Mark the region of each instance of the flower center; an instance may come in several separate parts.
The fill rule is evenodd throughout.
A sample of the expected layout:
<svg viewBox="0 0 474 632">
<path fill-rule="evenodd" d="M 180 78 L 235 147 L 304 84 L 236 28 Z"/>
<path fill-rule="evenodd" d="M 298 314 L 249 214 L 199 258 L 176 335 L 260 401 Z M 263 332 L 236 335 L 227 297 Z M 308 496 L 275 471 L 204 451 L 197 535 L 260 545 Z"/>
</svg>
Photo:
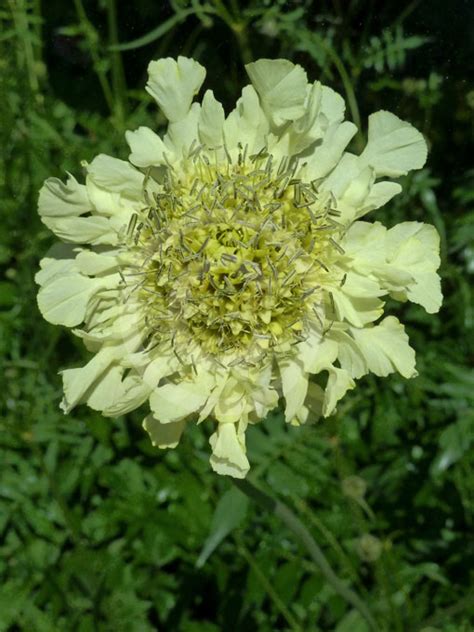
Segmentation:
<svg viewBox="0 0 474 632">
<path fill-rule="evenodd" d="M 134 283 L 145 310 L 151 340 L 170 339 L 177 354 L 186 353 L 191 343 L 197 343 L 204 352 L 221 357 L 227 354 L 235 359 L 257 359 L 267 348 L 303 340 L 309 320 L 321 319 L 327 297 L 320 284 L 331 273 L 331 262 L 336 250 L 341 250 L 336 240 L 342 228 L 335 218 L 339 215 L 332 198 L 327 192 L 319 192 L 315 182 L 306 184 L 296 177 L 298 165 L 287 166 L 283 160 L 278 167 L 274 166 L 272 157 L 263 151 L 248 158 L 241 153 L 235 165 L 229 157 L 223 164 L 213 164 L 198 151 L 182 164 L 181 171 L 168 167 L 162 180 L 160 192 L 146 199 L 146 208 L 132 217 L 128 230 L 128 250 L 133 252 L 135 263 L 123 273 L 127 284 Z"/>
</svg>

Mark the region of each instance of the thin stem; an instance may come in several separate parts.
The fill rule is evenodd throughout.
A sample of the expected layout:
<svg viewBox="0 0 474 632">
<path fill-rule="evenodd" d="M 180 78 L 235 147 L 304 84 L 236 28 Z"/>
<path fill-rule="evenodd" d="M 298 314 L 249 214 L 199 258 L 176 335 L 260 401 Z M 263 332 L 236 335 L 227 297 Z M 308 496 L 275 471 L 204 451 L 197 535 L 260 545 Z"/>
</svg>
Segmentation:
<svg viewBox="0 0 474 632">
<path fill-rule="evenodd" d="M 302 628 L 298 623 L 279 596 L 253 557 L 248 549 L 244 545 L 239 544 L 237 549 L 255 574 L 258 580 L 290 627 L 295 632 L 302 632 Z"/>
<path fill-rule="evenodd" d="M 117 48 L 119 42 L 118 33 L 117 12 L 115 0 L 107 0 L 108 32 L 109 38 L 112 78 L 112 83 L 114 94 L 117 116 L 122 127 L 124 123 L 125 112 L 127 108 L 126 95 L 126 87 L 125 76 L 122 61 L 121 53 Z"/>
<path fill-rule="evenodd" d="M 306 548 L 312 559 L 328 582 L 341 597 L 359 611 L 369 625 L 371 629 L 375 631 L 379 630 L 368 608 L 355 592 L 350 589 L 340 580 L 332 569 L 324 554 L 308 530 L 295 514 L 282 502 L 273 498 L 255 486 L 246 479 L 231 479 L 239 490 L 266 510 L 278 516 L 282 521 L 295 535 Z"/>
<path fill-rule="evenodd" d="M 19 43 L 23 44 L 24 60 L 24 64 L 26 68 L 30 90 L 34 96 L 39 92 L 39 84 L 35 69 L 35 59 L 27 12 L 24 2 L 24 0 L 10 0 L 9 4 L 18 38 Z"/>
<path fill-rule="evenodd" d="M 112 115 L 115 114 L 114 100 L 112 91 L 98 51 L 98 35 L 88 18 L 81 0 L 74 0 L 75 9 L 89 47 L 89 51 L 92 59 L 94 69 L 96 73 L 104 95 L 105 100 Z"/>
<path fill-rule="evenodd" d="M 354 89 L 348 73 L 341 59 L 333 49 L 325 44 L 321 37 L 320 44 L 330 58 L 337 70 L 341 78 L 346 94 L 347 99 L 351 113 L 352 120 L 361 134 L 361 119 Z"/>
<path fill-rule="evenodd" d="M 307 516 L 309 520 L 322 534 L 333 548 L 336 553 L 346 568 L 349 576 L 352 578 L 357 578 L 357 573 L 350 560 L 337 540 L 330 531 L 314 513 L 303 500 L 297 499 L 295 502 L 296 507 Z"/>
<path fill-rule="evenodd" d="M 247 22 L 239 17 L 240 10 L 235 17 L 233 17 L 221 0 L 214 0 L 214 6 L 216 13 L 233 32 L 236 38 L 243 63 L 246 64 L 252 62 L 253 58 L 247 31 Z"/>
</svg>

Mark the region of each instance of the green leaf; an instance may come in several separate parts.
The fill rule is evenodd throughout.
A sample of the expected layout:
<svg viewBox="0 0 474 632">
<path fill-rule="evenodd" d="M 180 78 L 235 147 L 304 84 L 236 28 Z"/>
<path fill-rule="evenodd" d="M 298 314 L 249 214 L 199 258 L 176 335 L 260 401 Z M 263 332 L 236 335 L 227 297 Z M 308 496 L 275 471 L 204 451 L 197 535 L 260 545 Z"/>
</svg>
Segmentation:
<svg viewBox="0 0 474 632">
<path fill-rule="evenodd" d="M 5 630 L 9 629 L 11 624 L 16 621 L 24 606 L 27 601 L 30 589 L 29 585 L 17 579 L 13 579 L 4 583 L 0 590 L 0 630 Z"/>
<path fill-rule="evenodd" d="M 17 296 L 16 289 L 15 285 L 11 283 L 3 280 L 0 284 L 0 307 L 11 307 L 16 301 Z"/>
<path fill-rule="evenodd" d="M 240 525 L 246 515 L 248 504 L 248 499 L 239 490 L 232 488 L 223 495 L 218 504 L 214 513 L 211 525 L 210 533 L 204 544 L 202 550 L 196 563 L 196 567 L 201 568 L 220 543 L 224 540 L 231 531 Z"/>
<path fill-rule="evenodd" d="M 289 467 L 283 463 L 279 462 L 275 462 L 269 469 L 267 475 L 267 481 L 272 488 L 278 490 L 279 493 L 286 495 L 296 495 L 300 497 L 306 496 L 309 490 L 309 486 L 305 479 L 298 475 Z"/>
<path fill-rule="evenodd" d="M 432 475 L 438 475 L 446 470 L 452 465 L 461 459 L 464 454 L 468 451 L 474 441 L 474 415 L 467 415 L 449 426 L 440 434 L 439 443 L 441 449 L 431 468 Z"/>
<path fill-rule="evenodd" d="M 351 610 L 348 614 L 343 617 L 335 629 L 335 632 L 369 632 L 369 628 L 368 625 L 361 615 L 357 610 Z"/>
</svg>

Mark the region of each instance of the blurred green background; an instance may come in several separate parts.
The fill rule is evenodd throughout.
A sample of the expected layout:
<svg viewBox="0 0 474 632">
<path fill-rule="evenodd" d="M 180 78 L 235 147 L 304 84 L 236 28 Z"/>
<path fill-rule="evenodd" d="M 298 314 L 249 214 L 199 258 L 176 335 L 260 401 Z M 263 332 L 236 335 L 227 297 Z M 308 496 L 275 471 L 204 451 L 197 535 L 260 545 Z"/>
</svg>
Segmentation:
<svg viewBox="0 0 474 632">
<path fill-rule="evenodd" d="M 110 421 L 82 406 L 66 417 L 58 409 L 61 391 L 60 369 L 85 363 L 86 352 L 67 330 L 44 323 L 36 307 L 34 273 L 54 238 L 40 223 L 36 211 L 38 189 L 47 176 L 81 175 L 80 161 L 104 152 L 126 159 L 124 131 L 144 124 L 161 130 L 165 122 L 144 90 L 148 60 L 181 54 L 196 57 L 208 70 L 207 84 L 230 109 L 246 81 L 243 63 L 259 57 L 285 57 L 303 65 L 311 80 L 319 79 L 345 95 L 348 118 L 365 127 L 368 113 L 386 108 L 423 130 L 431 149 L 427 167 L 404 179 L 404 192 L 376 215 L 389 226 L 406 219 L 433 223 L 441 234 L 444 305 L 439 315 L 426 315 L 419 306 L 389 306 L 406 325 L 417 355 L 419 376 L 414 380 L 365 378 L 342 402 L 336 416 L 301 430 L 285 426 L 279 412 L 247 433 L 252 481 L 292 507 L 321 546 L 336 573 L 364 599 L 382 632 L 469 632 L 474 630 L 474 401 L 472 276 L 474 272 L 473 59 L 474 4 L 468 1 L 294 0 L 206 0 L 162 2 L 151 0 L 4 0 L 0 7 L 0 264 L 2 273 L 0 283 L 0 630 L 137 632 L 300 631 L 367 632 L 366 623 L 329 585 L 280 521 L 248 502 L 227 480 L 209 471 L 206 424 L 186 433 L 177 451 L 157 452 L 141 428 L 142 412 Z"/>
</svg>

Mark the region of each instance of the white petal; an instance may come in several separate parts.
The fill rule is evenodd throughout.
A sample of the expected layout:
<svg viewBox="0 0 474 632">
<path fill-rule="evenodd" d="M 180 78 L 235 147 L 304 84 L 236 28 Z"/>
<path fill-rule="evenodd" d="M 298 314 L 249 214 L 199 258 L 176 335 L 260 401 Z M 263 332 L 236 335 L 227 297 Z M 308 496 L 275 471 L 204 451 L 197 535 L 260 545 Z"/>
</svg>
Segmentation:
<svg viewBox="0 0 474 632">
<path fill-rule="evenodd" d="M 362 275 L 369 275 L 384 266 L 386 261 L 386 252 L 385 239 L 387 230 L 380 222 L 368 223 L 370 222 L 357 221 L 352 224 L 344 236 L 340 243 L 345 252 L 346 258 L 346 264 Z"/>
<path fill-rule="evenodd" d="M 167 133 L 164 138 L 164 142 L 167 149 L 171 155 L 180 158 L 187 155 L 191 146 L 199 145 L 198 130 L 198 126 L 201 107 L 199 103 L 194 103 L 185 117 L 175 122 L 171 122 L 168 127 Z"/>
<path fill-rule="evenodd" d="M 133 202 L 128 199 L 124 199 L 120 192 L 106 190 L 105 188 L 98 186 L 89 175 L 86 179 L 86 185 L 89 197 L 92 203 L 94 215 L 101 215 L 108 217 L 124 216 L 125 206 L 129 209 L 128 218 L 133 213 Z"/>
<path fill-rule="evenodd" d="M 121 383 L 121 388 L 109 405 L 102 409 L 102 414 L 106 416 L 116 417 L 128 413 L 142 405 L 147 399 L 151 390 L 143 381 L 141 377 L 137 375 L 129 375 Z"/>
<path fill-rule="evenodd" d="M 198 423 L 205 421 L 212 413 L 215 407 L 218 403 L 220 397 L 226 385 L 227 378 L 221 378 L 220 381 L 217 381 L 216 385 L 210 394 L 205 404 L 201 410 L 198 419 Z"/>
<path fill-rule="evenodd" d="M 323 88 L 319 82 L 307 86 L 307 99 L 305 103 L 305 111 L 302 117 L 294 121 L 291 127 L 291 132 L 294 137 L 291 144 L 293 154 L 302 151 L 314 141 L 323 136 L 323 132 L 321 127 L 320 112 L 323 92 Z"/>
<path fill-rule="evenodd" d="M 314 333 L 309 335 L 305 341 L 297 345 L 298 355 L 301 359 L 307 372 L 316 374 L 326 369 L 332 365 L 337 356 L 337 344 L 332 340 L 319 334 Z"/>
<path fill-rule="evenodd" d="M 370 191 L 363 204 L 363 213 L 382 207 L 392 199 L 396 195 L 402 191 L 402 187 L 397 183 L 387 181 L 383 181 L 374 184 L 371 188 Z M 361 216 L 361 212 L 358 216 Z"/>
<path fill-rule="evenodd" d="M 65 370 L 61 372 L 63 379 L 64 396 L 61 407 L 67 414 L 73 407 L 87 399 L 87 394 L 101 378 L 104 373 L 109 369 L 116 359 L 118 350 L 114 347 L 103 347 L 84 367 Z"/>
<path fill-rule="evenodd" d="M 180 420 L 195 412 L 200 410 L 204 405 L 212 389 L 213 383 L 213 379 L 206 374 L 202 374 L 194 379 L 194 381 L 182 381 L 177 384 L 166 384 L 155 389 L 150 396 L 150 407 L 157 418 L 163 423 L 168 423 Z"/>
<path fill-rule="evenodd" d="M 237 435 L 236 425 L 233 423 L 219 423 L 216 431 L 209 439 L 213 452 L 210 461 L 212 467 L 218 474 L 231 476 L 237 478 L 244 478 L 250 467 L 246 454 L 243 434 Z"/>
<path fill-rule="evenodd" d="M 231 377 L 227 381 L 223 390 L 214 408 L 214 415 L 219 422 L 226 423 L 235 423 L 239 421 L 245 413 L 247 404 L 247 394 L 245 384 L 241 381 Z"/>
<path fill-rule="evenodd" d="M 302 362 L 291 358 L 278 358 L 278 363 L 282 384 L 282 390 L 286 401 L 285 418 L 287 422 L 291 422 L 296 415 L 300 410 L 304 403 L 308 388 L 308 374 L 306 373 Z"/>
<path fill-rule="evenodd" d="M 87 167 L 88 174 L 95 184 L 107 190 L 123 194 L 132 199 L 141 199 L 143 188 L 144 175 L 127 162 L 104 154 L 99 154 Z"/>
<path fill-rule="evenodd" d="M 374 173 L 372 167 L 366 167 L 361 169 L 357 176 L 351 180 L 348 186 L 345 190 L 343 196 L 341 196 L 341 201 L 349 205 L 354 208 L 357 208 L 363 205 L 374 183 L 375 179 Z"/>
<path fill-rule="evenodd" d="M 163 140 L 154 132 L 148 127 L 141 126 L 136 131 L 126 131 L 125 136 L 131 150 L 129 157 L 130 162 L 139 167 L 145 168 L 152 166 L 159 166 L 165 164 L 165 159 L 164 155 L 166 150 Z"/>
<path fill-rule="evenodd" d="M 408 337 L 405 332 L 404 328 L 396 318 L 391 316 L 384 319 L 379 325 L 362 329 L 350 328 L 351 333 L 358 347 L 365 359 L 369 370 L 379 376 L 385 376 L 397 370 L 402 376 L 409 378 L 417 375 L 415 368 L 415 352 L 409 345 Z"/>
<path fill-rule="evenodd" d="M 306 74 L 302 67 L 294 64 L 287 60 L 279 59 L 274 60 L 266 59 L 261 59 L 246 65 L 247 72 L 260 98 L 264 110 L 274 125 L 279 126 L 290 120 L 295 120 L 303 116 L 305 109 L 307 78 Z"/>
<path fill-rule="evenodd" d="M 338 163 L 344 150 L 354 135 L 357 131 L 356 126 L 350 122 L 346 121 L 342 124 L 336 123 L 330 126 L 324 136 L 321 144 L 317 144 L 313 151 L 305 160 L 308 163 L 306 168 L 309 179 L 317 179 L 326 176 Z M 325 183 L 324 190 L 330 190 L 330 185 Z"/>
<path fill-rule="evenodd" d="M 43 223 L 61 239 L 67 242 L 80 244 L 103 245 L 116 245 L 118 242 L 118 233 L 124 224 L 124 222 L 117 218 L 109 218 L 98 216 L 85 217 L 43 218 Z"/>
<path fill-rule="evenodd" d="M 194 97 L 198 92 L 205 78 L 206 70 L 195 60 L 180 56 L 176 60 L 168 58 L 150 62 L 148 69 L 149 78 L 146 89 L 156 101 L 169 121 L 174 122 L 181 120 L 187 115 Z"/>
<path fill-rule="evenodd" d="M 269 150 L 277 161 L 284 157 L 296 155 L 306 150 L 318 140 L 323 138 L 327 125 L 327 120 L 325 116 L 321 114 L 322 86 L 318 81 L 311 85 L 307 84 L 306 88 L 307 94 L 305 103 L 304 114 L 299 118 L 284 127 L 282 133 L 270 134 L 268 138 L 269 144 Z"/>
<path fill-rule="evenodd" d="M 355 384 L 348 372 L 343 369 L 333 367 L 329 372 L 328 382 L 325 391 L 325 397 L 323 407 L 323 415 L 327 417 L 333 413 L 339 400 L 345 395 L 348 390 L 354 388 Z"/>
<path fill-rule="evenodd" d="M 87 405 L 94 410 L 101 411 L 111 406 L 113 406 L 122 393 L 122 379 L 124 368 L 118 365 L 111 365 L 92 386 L 87 393 Z"/>
<path fill-rule="evenodd" d="M 46 257 L 39 261 L 40 269 L 35 276 L 35 282 L 41 286 L 45 285 L 56 276 L 63 276 L 78 273 L 79 271 L 77 264 L 74 258 L 75 254 L 72 248 L 69 244 L 56 244 L 70 249 L 66 252 L 53 253 L 52 251 L 54 247 L 49 251 Z"/>
<path fill-rule="evenodd" d="M 91 211 L 91 203 L 87 194 L 87 190 L 85 186 L 78 183 L 72 175 L 69 175 L 65 184 L 56 178 L 50 178 L 46 180 L 39 193 L 38 206 L 38 210 L 41 217 L 58 217 L 77 216 Z"/>
<path fill-rule="evenodd" d="M 337 319 L 341 321 L 345 320 L 357 326 L 361 327 L 379 318 L 383 312 L 383 302 L 377 298 L 386 293 L 380 286 L 377 281 L 351 271 L 346 274 L 344 286 L 334 286 L 330 288 L 333 297 L 337 315 Z"/>
<path fill-rule="evenodd" d="M 439 248 L 440 241 L 439 234 L 433 226 L 416 222 L 404 222 L 397 225 L 388 231 L 386 236 L 387 260 L 388 265 L 384 272 L 387 282 L 392 281 L 392 290 L 403 294 L 410 300 L 423 306 L 428 313 L 434 313 L 438 311 L 442 302 L 442 297 L 440 279 L 436 271 L 440 265 Z M 412 282 L 402 287 L 397 287 L 394 276 L 397 271 L 410 274 Z"/>
<path fill-rule="evenodd" d="M 346 259 L 345 263 L 360 274 L 375 278 L 386 291 L 391 293 L 399 300 L 410 300 L 421 305 L 430 313 L 438 311 L 442 300 L 439 275 L 435 272 L 440 265 L 439 250 L 439 235 L 434 227 L 416 222 L 404 222 L 387 231 L 378 221 L 374 224 L 360 221 L 354 223 L 347 232 L 341 244 L 345 251 Z"/>
<path fill-rule="evenodd" d="M 321 186 L 321 190 L 330 191 L 334 194 L 337 199 L 340 199 L 352 181 L 359 176 L 362 168 L 357 156 L 349 152 L 345 152 L 342 156 L 332 172 L 330 173 Z M 337 129 L 336 125 L 333 129 Z M 352 131 L 355 133 L 356 129 Z"/>
<path fill-rule="evenodd" d="M 389 112 L 379 111 L 369 116 L 368 144 L 360 157 L 361 163 L 371 165 L 378 176 L 386 176 L 397 177 L 404 174 L 413 169 L 419 169 L 425 164 L 427 153 L 427 146 L 422 134 L 411 125 Z"/>
<path fill-rule="evenodd" d="M 342 96 L 329 87 L 327 86 L 322 86 L 322 96 L 321 111 L 327 119 L 329 125 L 342 122 L 344 118 L 345 108 L 345 102 Z"/>
<path fill-rule="evenodd" d="M 334 327 L 327 334 L 337 345 L 337 357 L 341 368 L 347 371 L 351 377 L 357 379 L 368 373 L 368 368 L 367 363 L 359 348 L 353 339 L 345 330 Z"/>
<path fill-rule="evenodd" d="M 115 255 L 106 253 L 102 254 L 89 250 L 81 250 L 76 257 L 76 263 L 78 268 L 81 273 L 89 276 L 100 275 L 109 272 L 109 273 L 117 270 L 119 263 Z"/>
<path fill-rule="evenodd" d="M 163 423 L 151 414 L 149 414 L 145 419 L 143 423 L 143 428 L 149 433 L 152 444 L 162 449 L 167 448 L 173 448 L 177 446 L 185 427 L 186 423 L 184 420 L 171 423 Z"/>
<path fill-rule="evenodd" d="M 70 327 L 77 326 L 84 320 L 89 302 L 96 293 L 105 288 L 114 287 L 117 283 L 116 277 L 92 278 L 86 277 L 79 274 L 70 273 L 63 275 L 56 275 L 51 279 L 39 290 L 37 298 L 39 308 L 44 318 L 53 324 L 60 324 Z"/>
<path fill-rule="evenodd" d="M 212 91 L 208 89 L 203 98 L 199 124 L 198 123 L 200 141 L 208 147 L 213 148 L 220 146 L 223 142 L 223 129 L 225 117 L 224 110 L 220 102 L 216 100 Z"/>
<path fill-rule="evenodd" d="M 147 384 L 150 389 L 156 389 L 161 379 L 173 373 L 176 369 L 179 363 L 174 354 L 168 350 L 162 350 L 158 347 L 157 352 L 157 357 L 151 360 L 148 365 L 147 365 L 143 375 L 143 381 Z"/>
<path fill-rule="evenodd" d="M 237 157 L 239 143 L 244 150 L 247 146 L 247 156 L 251 155 L 263 149 L 267 145 L 268 122 L 261 108 L 257 94 L 252 86 L 247 86 L 242 90 L 242 95 L 238 101 L 234 110 L 230 112 L 224 123 L 224 136 L 227 149 L 233 158 Z"/>
</svg>

